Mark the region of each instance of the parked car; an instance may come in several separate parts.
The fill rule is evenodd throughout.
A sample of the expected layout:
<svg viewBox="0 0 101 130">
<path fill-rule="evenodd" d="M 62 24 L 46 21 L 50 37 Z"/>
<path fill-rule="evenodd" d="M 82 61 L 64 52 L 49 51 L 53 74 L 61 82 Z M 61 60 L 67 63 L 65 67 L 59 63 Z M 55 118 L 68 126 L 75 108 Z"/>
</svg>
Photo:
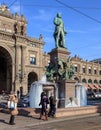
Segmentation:
<svg viewBox="0 0 101 130">
<path fill-rule="evenodd" d="M 96 92 L 95 94 L 94 92 L 94 97 L 98 98 L 101 97 L 101 92 Z"/>
<path fill-rule="evenodd" d="M 94 93 L 92 91 L 88 91 L 87 93 L 87 97 L 94 97 Z"/>
<path fill-rule="evenodd" d="M 26 103 L 29 103 L 29 95 L 25 95 L 27 96 L 24 96 L 22 101 Z"/>
<path fill-rule="evenodd" d="M 29 97 L 30 96 L 26 95 L 24 96 L 20 99 L 18 103 L 18 107 L 28 107 L 29 105 Z"/>
</svg>

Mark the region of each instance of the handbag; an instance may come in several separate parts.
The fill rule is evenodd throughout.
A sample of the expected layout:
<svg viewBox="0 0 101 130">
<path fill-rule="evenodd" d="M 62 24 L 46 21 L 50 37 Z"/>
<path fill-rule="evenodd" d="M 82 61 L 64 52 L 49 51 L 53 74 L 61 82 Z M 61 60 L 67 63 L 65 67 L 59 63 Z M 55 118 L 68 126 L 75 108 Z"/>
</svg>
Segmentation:
<svg viewBox="0 0 101 130">
<path fill-rule="evenodd" d="M 19 110 L 15 109 L 11 111 L 11 115 L 18 115 L 18 111 Z"/>
</svg>

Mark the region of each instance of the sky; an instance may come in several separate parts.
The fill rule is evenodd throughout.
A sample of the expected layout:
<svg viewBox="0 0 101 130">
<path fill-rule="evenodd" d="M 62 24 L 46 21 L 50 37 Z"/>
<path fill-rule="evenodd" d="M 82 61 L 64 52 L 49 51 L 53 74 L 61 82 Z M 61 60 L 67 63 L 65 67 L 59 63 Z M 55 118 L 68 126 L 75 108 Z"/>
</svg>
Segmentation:
<svg viewBox="0 0 101 130">
<path fill-rule="evenodd" d="M 55 49 L 55 43 L 53 35 L 55 27 L 53 21 L 56 16 L 57 13 L 61 13 L 65 28 L 67 32 L 67 35 L 65 36 L 67 49 L 71 52 L 70 56 L 73 57 L 75 54 L 84 60 L 88 60 L 89 61 L 94 59 L 101 58 L 101 0 L 0 0 L 0 4 L 5 3 L 9 8 L 12 14 L 13 13 L 18 12 L 19 15 L 24 14 L 24 15 L 28 22 L 27 29 L 27 35 L 34 38 L 39 38 L 39 35 L 42 34 L 45 44 L 43 50 L 43 52 L 49 53 L 54 47 Z"/>
</svg>

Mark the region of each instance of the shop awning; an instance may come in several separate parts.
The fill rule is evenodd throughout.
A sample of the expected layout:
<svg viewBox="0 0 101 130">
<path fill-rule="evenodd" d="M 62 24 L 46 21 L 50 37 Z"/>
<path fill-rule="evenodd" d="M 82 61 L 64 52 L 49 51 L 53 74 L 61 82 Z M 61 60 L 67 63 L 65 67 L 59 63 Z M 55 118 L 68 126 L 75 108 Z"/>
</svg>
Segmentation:
<svg viewBox="0 0 101 130">
<path fill-rule="evenodd" d="M 99 85 L 99 89 L 101 89 L 101 85 Z"/>
<path fill-rule="evenodd" d="M 95 88 L 93 84 L 88 84 L 88 86 L 92 89 L 96 89 L 96 86 Z"/>
<path fill-rule="evenodd" d="M 88 84 L 84 84 L 85 88 L 87 89 L 91 89 Z"/>
<path fill-rule="evenodd" d="M 96 89 L 100 89 L 99 86 L 100 85 L 94 84 L 94 86 Z"/>
</svg>

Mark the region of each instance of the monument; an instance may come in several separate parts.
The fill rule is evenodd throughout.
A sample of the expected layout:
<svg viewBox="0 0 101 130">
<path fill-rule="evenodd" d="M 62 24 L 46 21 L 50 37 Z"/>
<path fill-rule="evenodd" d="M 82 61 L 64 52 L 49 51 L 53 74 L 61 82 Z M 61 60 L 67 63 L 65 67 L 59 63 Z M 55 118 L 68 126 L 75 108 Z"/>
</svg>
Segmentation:
<svg viewBox="0 0 101 130">
<path fill-rule="evenodd" d="M 48 66 L 46 66 L 46 70 L 45 74 L 40 81 L 38 81 L 32 84 L 30 92 L 30 106 L 36 108 L 38 108 L 38 104 L 40 99 L 40 95 L 42 91 L 46 91 L 46 92 L 49 98 L 51 92 L 52 93 L 58 101 L 57 102 L 57 107 L 62 108 L 69 107 L 73 107 L 77 106 L 84 105 L 86 104 L 85 97 L 85 91 L 83 86 L 81 85 L 83 84 L 75 84 L 74 75 L 75 71 L 74 70 L 74 66 L 73 66 L 69 55 L 70 53 L 66 47 L 65 42 L 65 36 L 67 33 L 65 30 L 64 25 L 61 14 L 59 12 L 56 17 L 54 19 L 55 28 L 54 35 L 55 43 L 55 47 L 50 53 L 50 62 Z M 36 101 L 35 103 L 33 100 L 33 99 Z M 39 99 L 37 97 L 38 95 Z M 34 91 L 34 95 L 33 93 Z M 82 102 L 81 100 L 82 98 Z"/>
<path fill-rule="evenodd" d="M 66 107 L 66 103 L 72 96 L 74 99 L 75 95 L 75 82 L 73 78 L 74 72 L 74 68 L 71 62 L 70 57 L 70 53 L 66 47 L 65 37 L 67 33 L 64 26 L 64 21 L 63 23 L 62 17 L 60 13 L 57 13 L 56 17 L 54 19 L 55 30 L 53 35 L 55 40 L 55 48 L 49 53 L 51 57 L 50 58 L 50 63 L 46 68 L 46 72 L 47 80 L 51 81 L 56 83 L 58 88 L 58 107 L 62 108 Z"/>
</svg>

